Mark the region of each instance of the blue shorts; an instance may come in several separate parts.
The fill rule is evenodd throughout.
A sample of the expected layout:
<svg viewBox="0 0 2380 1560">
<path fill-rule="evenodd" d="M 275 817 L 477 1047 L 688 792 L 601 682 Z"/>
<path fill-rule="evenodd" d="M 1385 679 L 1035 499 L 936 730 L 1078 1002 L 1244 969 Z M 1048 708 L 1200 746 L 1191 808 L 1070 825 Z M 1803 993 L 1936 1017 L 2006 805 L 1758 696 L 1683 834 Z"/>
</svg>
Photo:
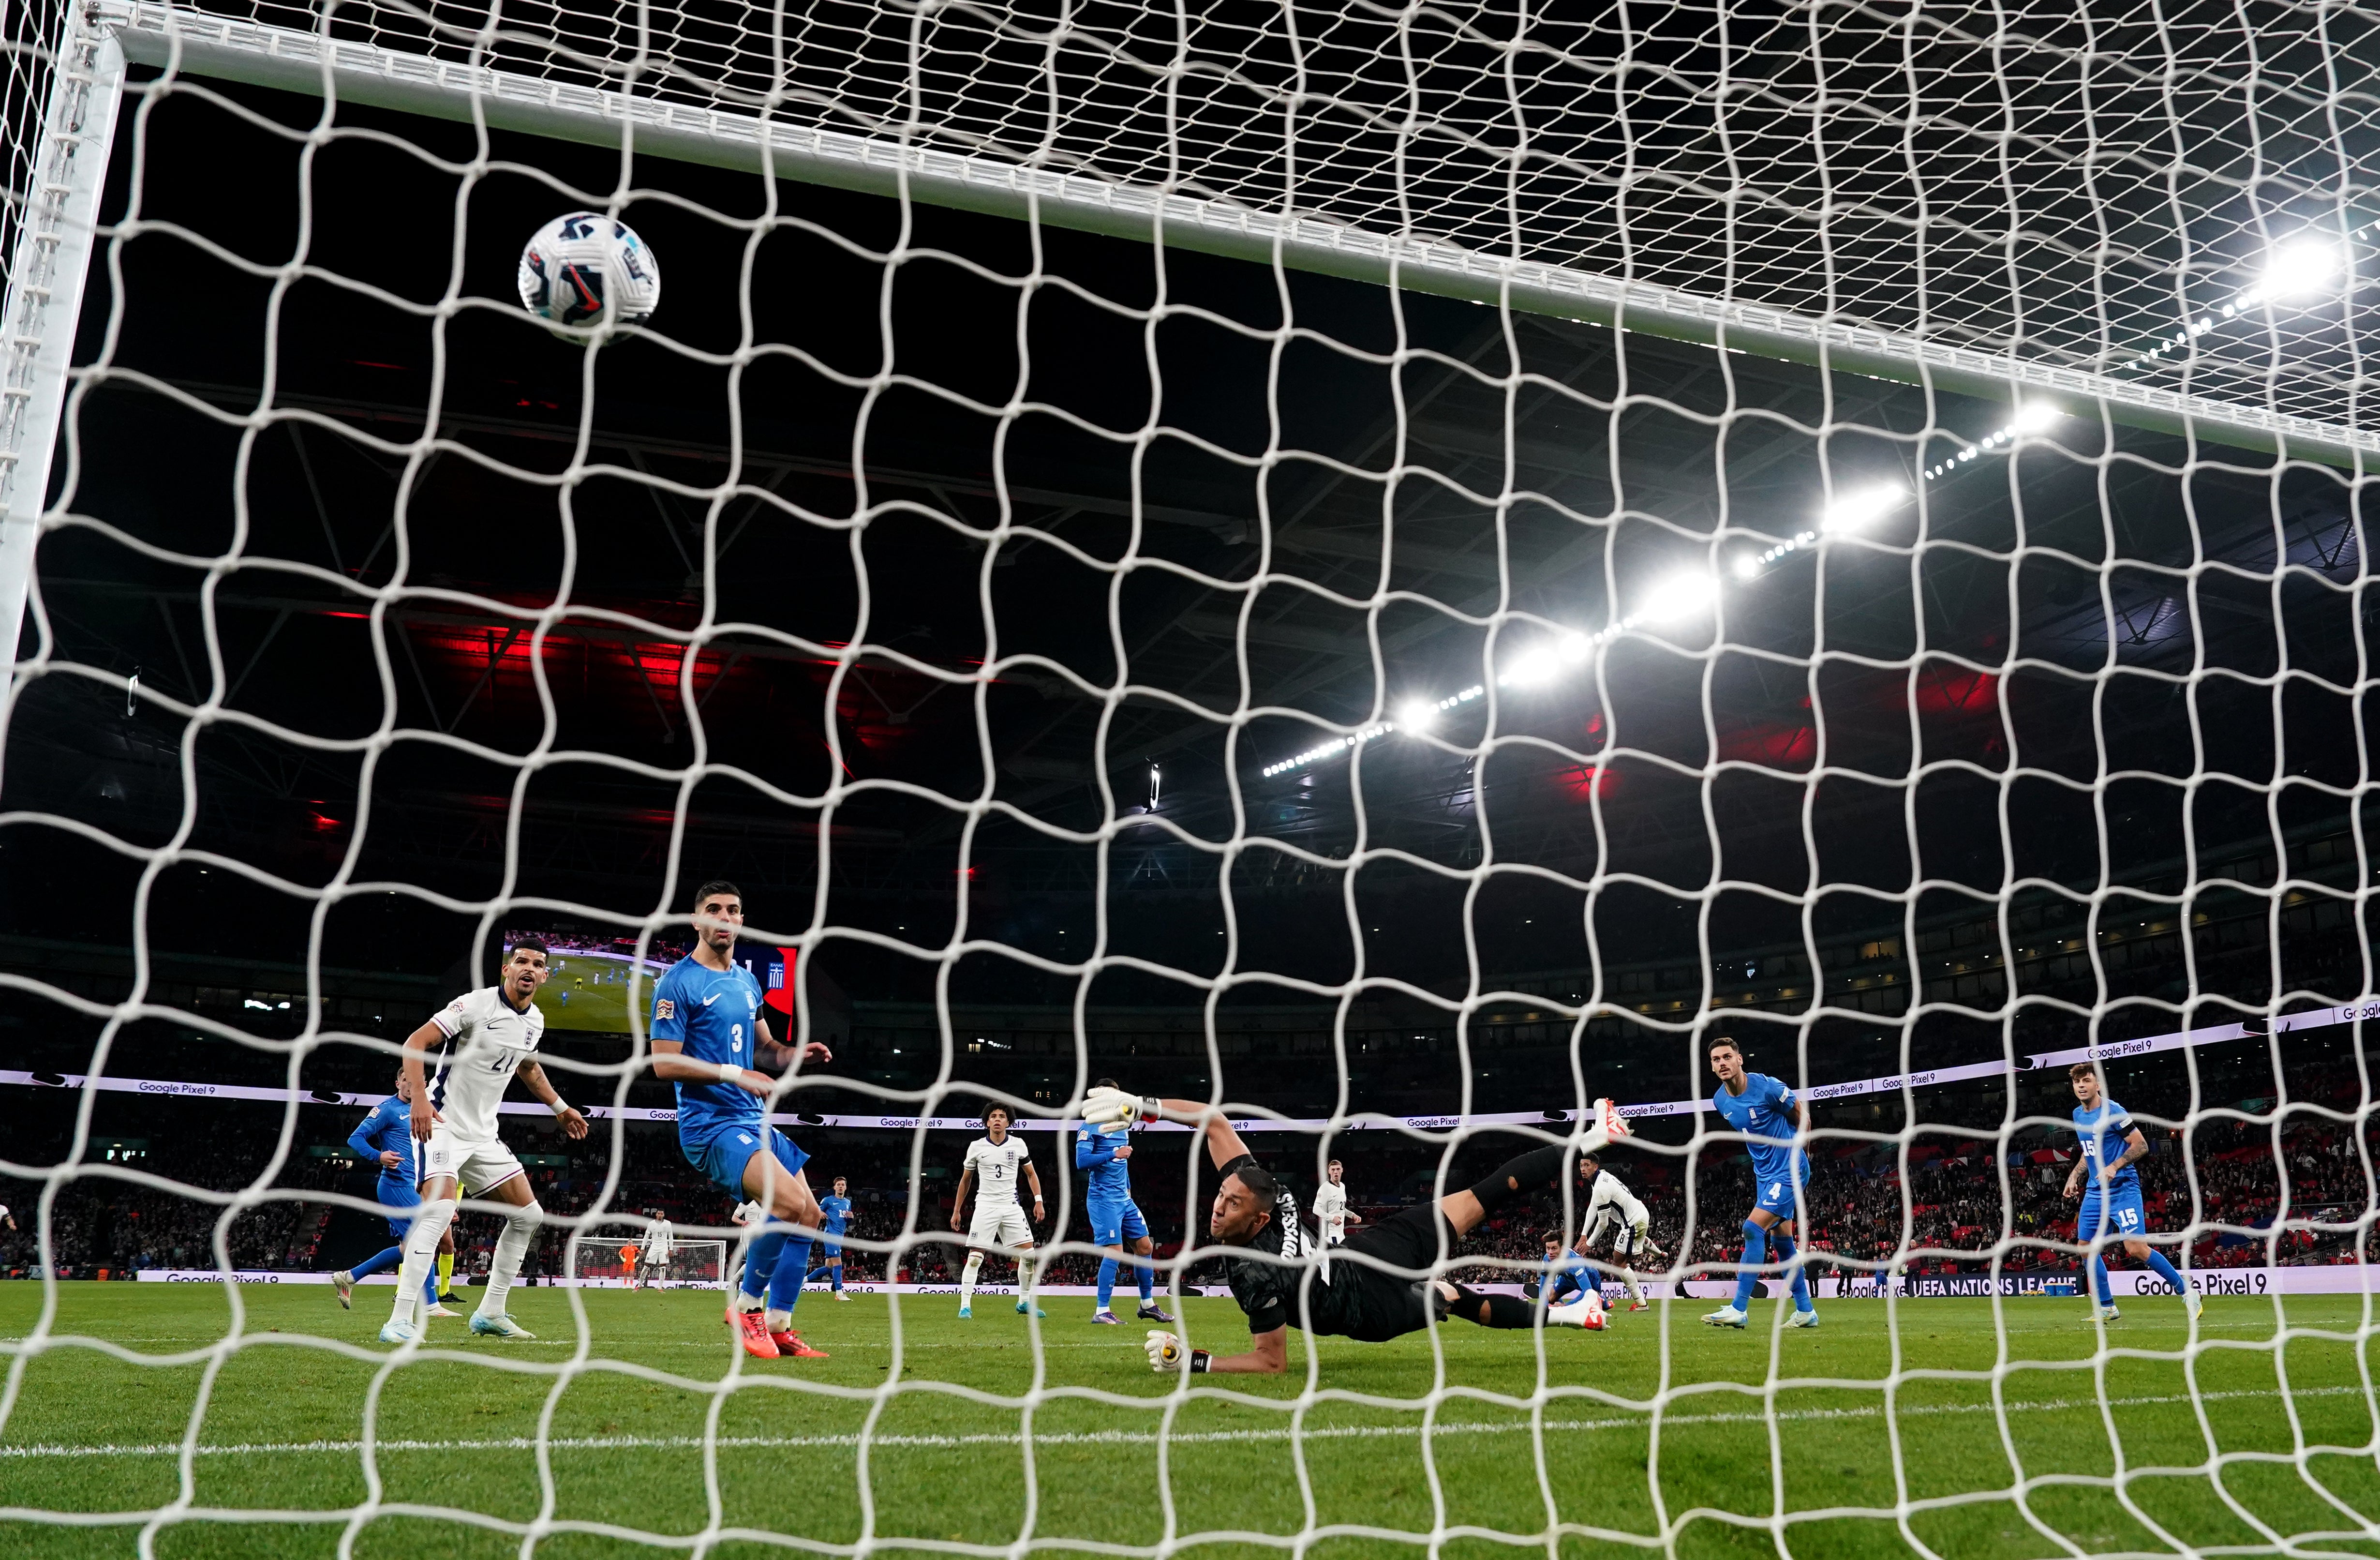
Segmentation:
<svg viewBox="0 0 2380 1560">
<path fill-rule="evenodd" d="M 1135 1203 L 1129 1199 L 1087 1200 L 1086 1209 L 1094 1245 L 1115 1246 L 1143 1238 L 1148 1235 L 1148 1226 Z"/>
<path fill-rule="evenodd" d="M 1756 1200 L 1755 1208 L 1771 1213 L 1780 1220 L 1799 1218 L 1799 1188 L 1808 1181 L 1810 1170 L 1806 1158 L 1797 1156 L 1792 1178 L 1772 1174 L 1755 1180 Z M 1755 1176 L 1761 1176 L 1755 1166 Z"/>
<path fill-rule="evenodd" d="M 822 1235 L 815 1239 L 811 1261 L 816 1265 L 830 1265 L 841 1261 L 842 1254 L 840 1242 L 834 1237 Z"/>
<path fill-rule="evenodd" d="M 681 1127 L 681 1147 L 686 1160 L 720 1188 L 740 1200 L 748 1197 L 742 1176 L 751 1158 L 764 1148 L 772 1152 L 788 1176 L 799 1173 L 807 1162 L 807 1154 L 773 1127 L 732 1123 L 710 1128 L 704 1136 L 691 1137 Z"/>
<path fill-rule="evenodd" d="M 2078 1217 L 2076 1240 L 2085 1245 L 2096 1238 L 2138 1238 L 2145 1233 L 2145 1209 L 2141 1189 L 2137 1184 L 2107 1188 L 2103 1224 L 2102 1193 L 2095 1185 L 2084 1193 Z"/>
<path fill-rule="evenodd" d="M 422 1203 L 418 1189 L 405 1180 L 383 1177 L 379 1183 L 376 1191 L 377 1200 L 384 1206 L 408 1209 L 417 1208 Z M 402 1247 L 408 1238 L 414 1219 L 409 1214 L 404 1218 L 391 1217 L 386 1222 L 395 1244 Z"/>
</svg>

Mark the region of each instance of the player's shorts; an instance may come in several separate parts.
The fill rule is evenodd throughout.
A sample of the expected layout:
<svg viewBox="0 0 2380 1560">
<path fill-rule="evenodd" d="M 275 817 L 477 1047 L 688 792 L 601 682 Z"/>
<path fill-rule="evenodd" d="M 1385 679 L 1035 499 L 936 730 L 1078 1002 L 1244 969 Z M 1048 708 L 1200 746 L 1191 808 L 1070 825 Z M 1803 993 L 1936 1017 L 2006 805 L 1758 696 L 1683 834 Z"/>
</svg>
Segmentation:
<svg viewBox="0 0 2380 1560">
<path fill-rule="evenodd" d="M 686 1160 L 714 1184 L 740 1199 L 747 1195 L 743 1176 L 752 1156 L 765 1149 L 771 1152 L 788 1178 L 801 1171 L 808 1156 L 773 1127 L 731 1123 L 716 1126 L 698 1136 L 689 1137 L 681 1123 L 681 1149 Z"/>
<path fill-rule="evenodd" d="M 1631 1259 L 1645 1251 L 1651 1244 L 1649 1226 L 1642 1230 L 1633 1225 L 1622 1225 L 1611 1240 L 1610 1252 L 1614 1260 Z"/>
<path fill-rule="evenodd" d="M 1013 1201 L 1002 1207 L 987 1208 L 978 1201 L 967 1235 L 967 1244 L 972 1247 L 998 1246 L 1014 1248 L 1034 1245 L 1034 1237 L 1029 1224 L 1020 1206 Z"/>
<path fill-rule="evenodd" d="M 1362 1252 L 1401 1270 L 1426 1270 L 1439 1260 L 1439 1213 L 1436 1201 L 1426 1201 L 1359 1228 L 1336 1247 L 1323 1274 L 1305 1287 L 1312 1333 L 1380 1343 L 1422 1329 L 1431 1322 L 1430 1310 L 1415 1274 L 1389 1272 L 1347 1258 L 1348 1253 Z M 1451 1256 L 1457 1243 L 1449 1229 L 1447 1248 Z M 1293 1308 L 1291 1324 L 1302 1324 Z"/>
<path fill-rule="evenodd" d="M 478 1197 L 504 1182 L 526 1174 L 521 1163 L 501 1140 L 466 1140 L 457 1138 L 442 1123 L 420 1151 L 420 1178 L 423 1183 L 441 1177 L 455 1178 L 464 1197 Z"/>
<path fill-rule="evenodd" d="M 421 1200 L 418 1188 L 403 1180 L 384 1176 L 379 1181 L 376 1190 L 377 1200 L 385 1206 L 410 1210 L 419 1207 Z M 403 1246 L 408 1238 L 414 1219 L 409 1213 L 403 1217 L 392 1216 L 385 1221 L 396 1245 Z"/>
<path fill-rule="evenodd" d="M 1133 1200 L 1123 1199 L 1112 1200 L 1100 1200 L 1087 1201 L 1087 1213 L 1090 1227 L 1092 1243 L 1100 1246 L 1115 1246 L 1147 1237 L 1149 1229 Z"/>
<path fill-rule="evenodd" d="M 2097 1186 L 2085 1192 L 2078 1215 L 2076 1240 L 2085 1244 L 2096 1238 L 2132 1238 L 2141 1237 L 2146 1230 L 2144 1204 L 2140 1188 L 2136 1185 L 2109 1188 L 2103 1196 Z"/>
<path fill-rule="evenodd" d="M 812 1260 L 814 1265 L 829 1265 L 841 1260 L 842 1249 L 839 1240 L 821 1236 L 814 1241 Z"/>
<path fill-rule="evenodd" d="M 1782 1221 L 1800 1217 L 1799 1188 L 1807 1182 L 1811 1171 L 1806 1158 L 1796 1155 L 1794 1178 L 1771 1174 L 1756 1180 L 1756 1209 L 1768 1212 Z"/>
</svg>

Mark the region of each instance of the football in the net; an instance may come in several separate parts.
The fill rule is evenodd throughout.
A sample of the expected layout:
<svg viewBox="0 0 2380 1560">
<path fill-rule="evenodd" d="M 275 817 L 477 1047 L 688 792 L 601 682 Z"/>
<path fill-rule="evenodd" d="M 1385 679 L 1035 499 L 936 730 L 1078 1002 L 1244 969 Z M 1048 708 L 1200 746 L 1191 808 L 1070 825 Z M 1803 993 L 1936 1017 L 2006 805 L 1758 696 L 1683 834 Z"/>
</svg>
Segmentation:
<svg viewBox="0 0 2380 1560">
<path fill-rule="evenodd" d="M 598 213 L 576 212 L 555 217 L 531 237 L 521 254 L 517 276 L 518 290 L 525 308 L 550 324 L 586 328 L 638 324 L 650 318 L 658 304 L 661 280 L 655 257 L 634 230 L 615 218 Z"/>
</svg>

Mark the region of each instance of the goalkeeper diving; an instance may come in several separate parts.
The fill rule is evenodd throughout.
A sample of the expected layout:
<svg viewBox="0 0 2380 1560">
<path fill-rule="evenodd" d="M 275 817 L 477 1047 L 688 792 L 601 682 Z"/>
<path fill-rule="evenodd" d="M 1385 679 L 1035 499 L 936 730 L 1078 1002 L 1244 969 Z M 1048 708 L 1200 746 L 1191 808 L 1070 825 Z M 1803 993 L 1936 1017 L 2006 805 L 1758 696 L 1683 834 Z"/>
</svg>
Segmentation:
<svg viewBox="0 0 2380 1560">
<path fill-rule="evenodd" d="M 1541 1310 L 1531 1299 L 1477 1290 L 1433 1275 L 1458 1241 L 1497 1211 L 1576 1175 L 1575 1155 L 1597 1152 L 1630 1130 L 1609 1100 L 1597 1101 L 1587 1130 L 1571 1143 L 1541 1145 L 1511 1160 L 1475 1186 L 1364 1227 L 1332 1249 L 1327 1268 L 1315 1260 L 1293 1195 L 1258 1164 L 1222 1113 L 1201 1102 L 1139 1096 L 1104 1086 L 1091 1090 L 1080 1116 L 1094 1127 L 1142 1118 L 1169 1120 L 1202 1128 L 1220 1181 L 1209 1213 L 1211 1241 L 1245 1251 L 1227 1262 L 1229 1287 L 1247 1318 L 1252 1347 L 1235 1356 L 1188 1348 L 1171 1331 L 1150 1330 L 1144 1345 L 1155 1371 L 1280 1373 L 1287 1368 L 1287 1328 L 1368 1342 L 1388 1341 L 1451 1316 L 1493 1328 L 1532 1328 Z M 1543 1312 L 1551 1324 L 1585 1326 L 1602 1320 L 1599 1295 Z"/>
</svg>

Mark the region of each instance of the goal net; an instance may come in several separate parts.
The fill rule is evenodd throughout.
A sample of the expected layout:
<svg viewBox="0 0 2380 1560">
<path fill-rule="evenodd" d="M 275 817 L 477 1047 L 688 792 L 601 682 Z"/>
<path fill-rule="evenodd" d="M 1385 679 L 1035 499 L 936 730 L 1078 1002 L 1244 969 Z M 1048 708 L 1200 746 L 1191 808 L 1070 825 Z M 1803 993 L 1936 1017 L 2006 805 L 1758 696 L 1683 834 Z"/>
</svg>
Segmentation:
<svg viewBox="0 0 2380 1560">
<path fill-rule="evenodd" d="M 1597 8 L 905 4 L 467 6 L 394 0 L 91 0 L 13 13 L 6 79 L 0 610 L 14 652 L 0 726 L 0 1527 L 274 1554 L 401 1542 L 880 1551 L 1905 1554 L 2348 1553 L 2380 1543 L 2372 1299 L 2372 665 L 2362 535 L 2380 213 L 2370 140 L 2380 44 L 2368 6 Z M 400 1262 L 437 1164 L 471 1187 L 447 1227 L 468 1323 Z M 1106 1079 L 1160 1119 L 1086 1123 Z M 628 1254 L 662 1219 L 682 1233 L 659 1276 Z M 526 1045 L 470 1050 L 463 999 Z"/>
<path fill-rule="evenodd" d="M 581 1286 L 722 1288 L 726 1281 L 726 1242 L 706 1240 L 674 1241 L 657 1258 L 648 1240 L 632 1234 L 581 1233 L 572 1247 L 570 1277 Z"/>
</svg>

